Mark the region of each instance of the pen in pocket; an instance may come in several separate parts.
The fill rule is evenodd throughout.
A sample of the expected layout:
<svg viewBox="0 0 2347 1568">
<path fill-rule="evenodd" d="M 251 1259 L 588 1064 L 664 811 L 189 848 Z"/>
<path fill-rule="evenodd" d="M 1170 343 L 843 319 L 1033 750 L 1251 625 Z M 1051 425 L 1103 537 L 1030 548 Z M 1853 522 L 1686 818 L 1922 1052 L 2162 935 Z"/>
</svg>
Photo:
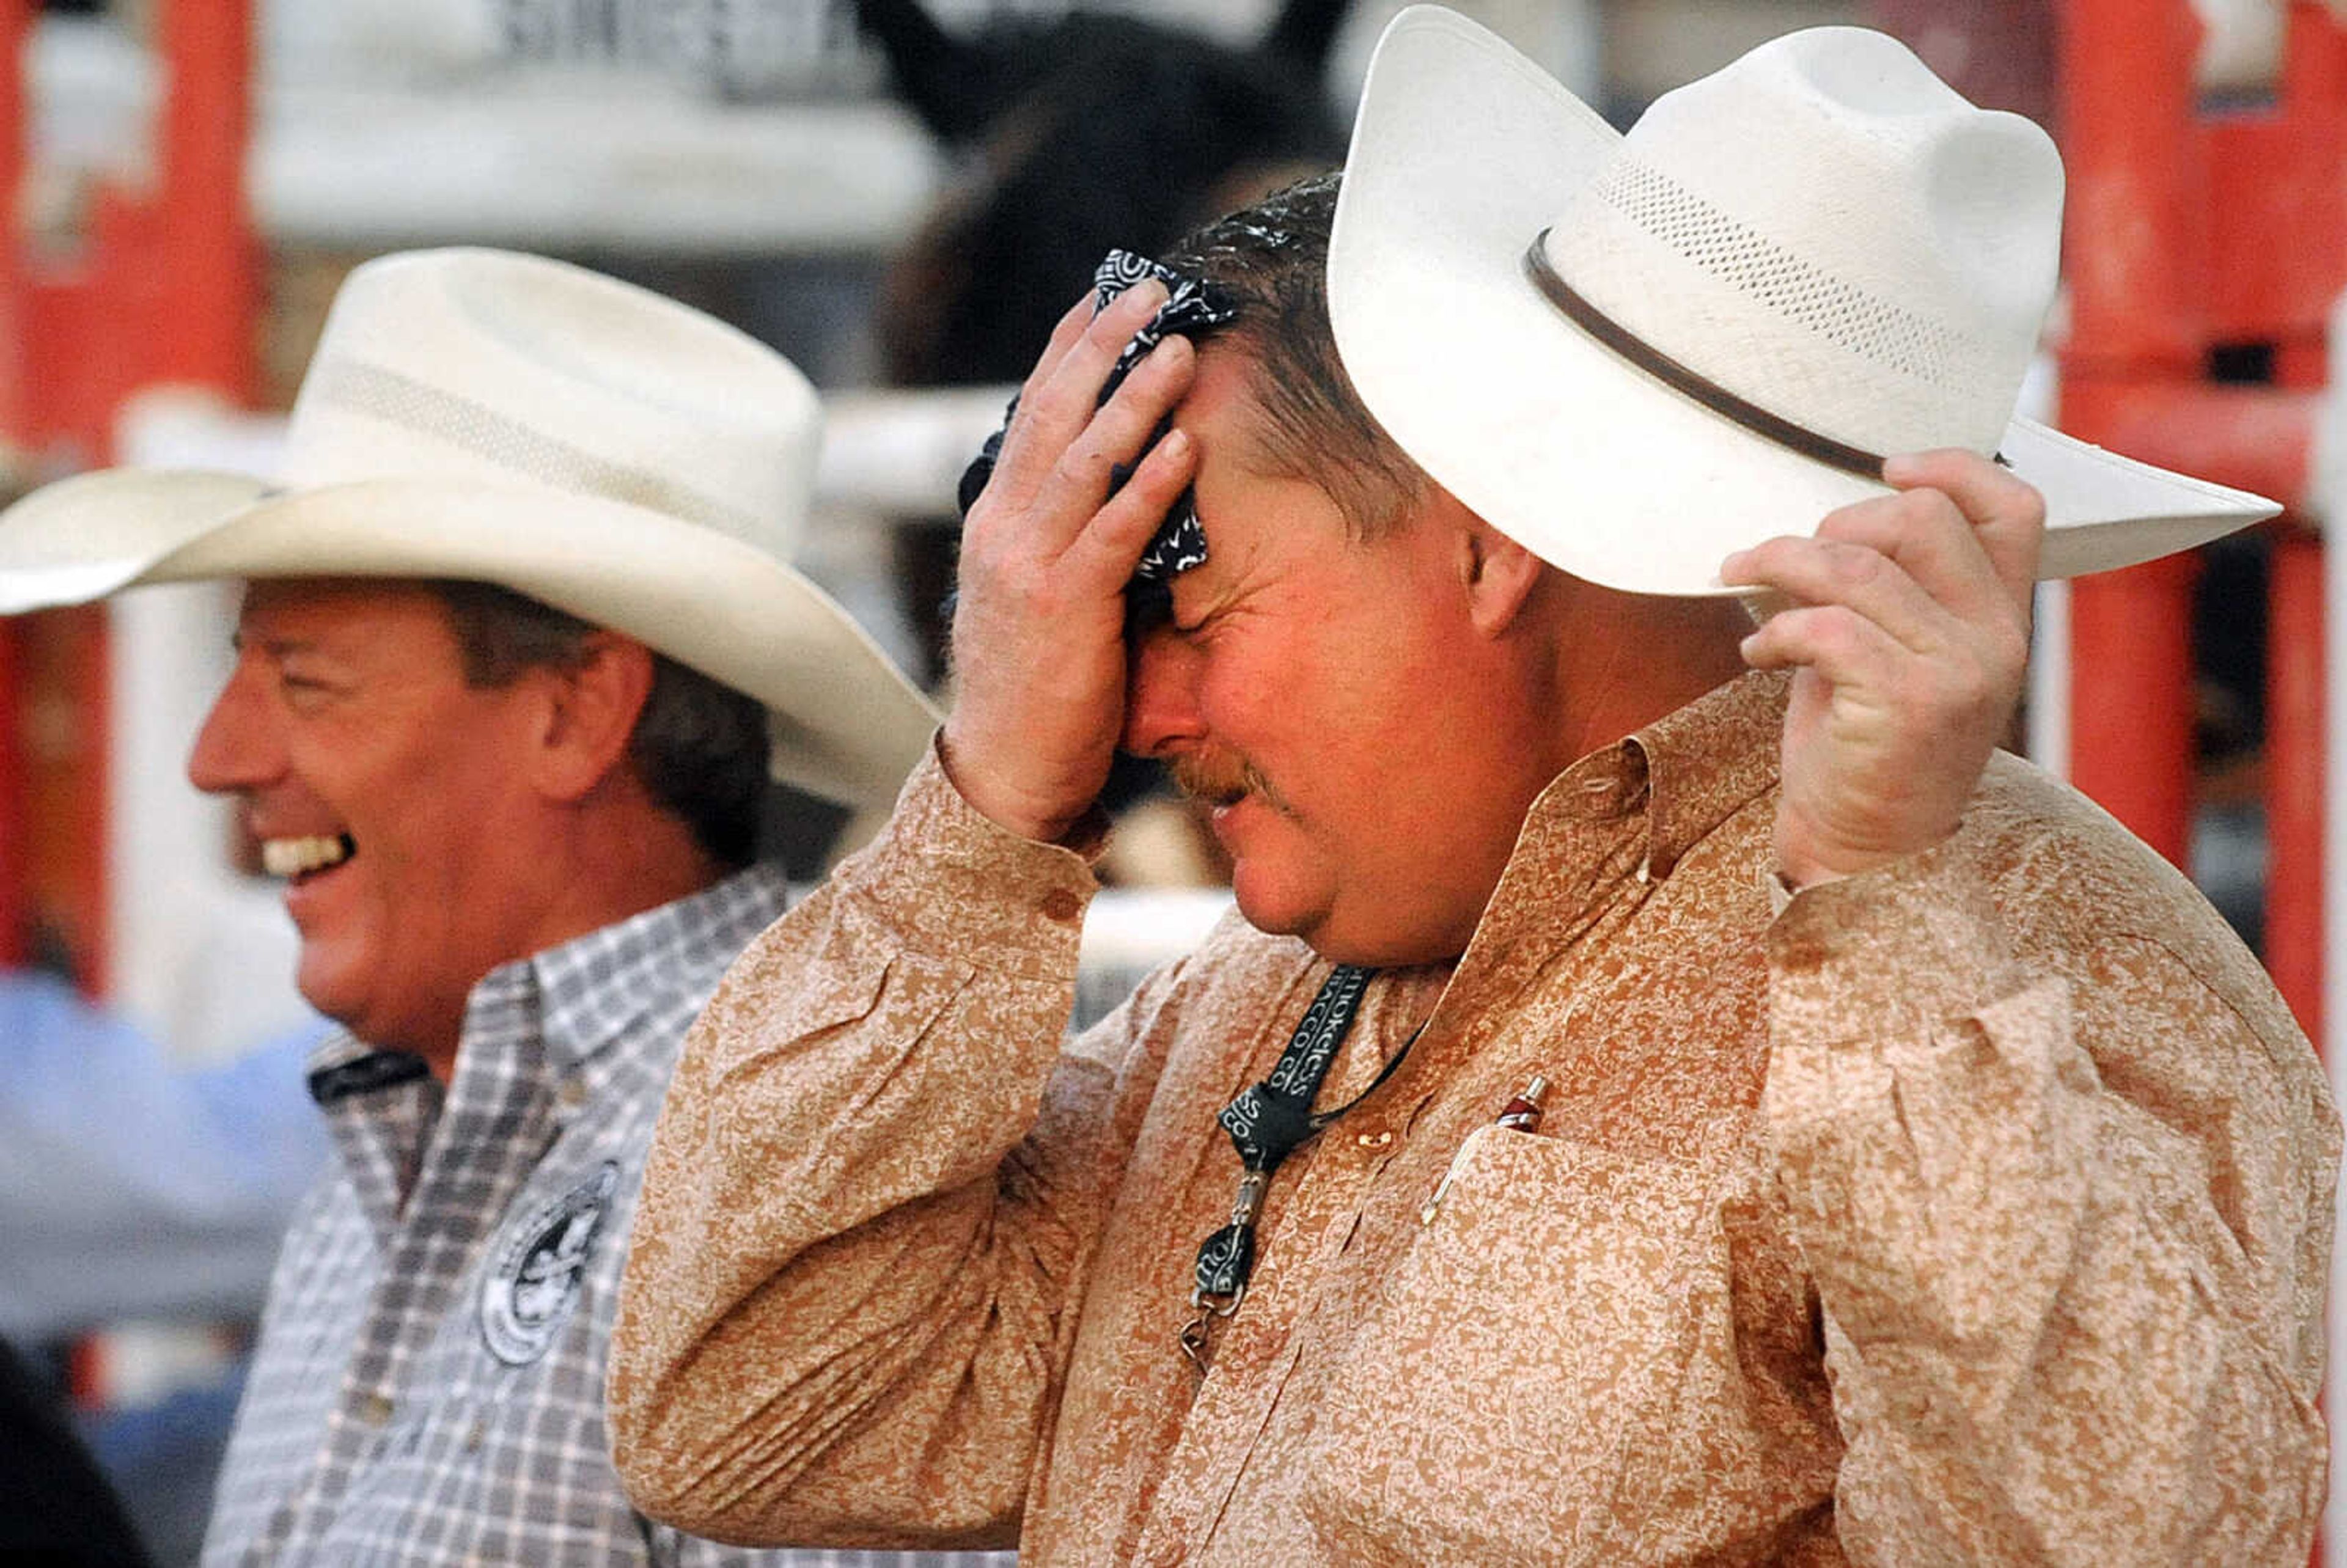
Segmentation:
<svg viewBox="0 0 2347 1568">
<path fill-rule="evenodd" d="M 1493 1122 L 1493 1126 L 1528 1133 L 1536 1132 L 1542 1117 L 1542 1101 L 1548 1086 L 1544 1076 L 1535 1075 L 1525 1088 L 1512 1097 L 1504 1105 Z M 1421 1225 L 1431 1224 L 1467 1152 L 1463 1143 L 1446 1170 L 1442 1178 L 1420 1212 Z"/>
</svg>

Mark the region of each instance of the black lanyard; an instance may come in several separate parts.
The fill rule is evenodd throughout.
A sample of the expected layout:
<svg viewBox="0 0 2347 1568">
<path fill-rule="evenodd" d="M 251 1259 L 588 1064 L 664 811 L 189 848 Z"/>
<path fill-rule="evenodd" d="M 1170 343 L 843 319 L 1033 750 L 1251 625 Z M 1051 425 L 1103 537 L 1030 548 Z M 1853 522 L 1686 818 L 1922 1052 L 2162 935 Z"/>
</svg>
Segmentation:
<svg viewBox="0 0 2347 1568">
<path fill-rule="evenodd" d="M 1197 1313 L 1179 1336 L 1184 1351 L 1204 1369 L 1202 1352 L 1209 1320 L 1235 1313 L 1244 1298 L 1255 1259 L 1255 1228 L 1272 1174 L 1290 1153 L 1367 1098 L 1395 1071 L 1417 1038 L 1416 1033 L 1384 1066 L 1366 1091 L 1343 1105 L 1316 1113 L 1310 1108 L 1358 1012 L 1374 969 L 1340 964 L 1323 985 L 1267 1079 L 1245 1090 L 1217 1115 L 1241 1158 L 1243 1173 L 1228 1225 L 1206 1238 L 1196 1255 L 1191 1304 Z"/>
</svg>

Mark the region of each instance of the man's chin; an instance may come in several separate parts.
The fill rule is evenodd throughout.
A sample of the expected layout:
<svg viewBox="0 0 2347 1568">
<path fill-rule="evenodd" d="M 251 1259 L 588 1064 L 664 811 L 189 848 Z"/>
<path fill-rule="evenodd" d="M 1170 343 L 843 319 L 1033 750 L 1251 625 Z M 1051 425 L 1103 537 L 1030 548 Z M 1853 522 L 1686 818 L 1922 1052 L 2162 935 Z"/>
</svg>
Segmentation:
<svg viewBox="0 0 2347 1568">
<path fill-rule="evenodd" d="M 1345 918 L 1348 913 L 1279 893 L 1288 891 L 1259 886 L 1250 888 L 1244 864 L 1234 872 L 1233 888 L 1240 912 L 1255 928 L 1268 935 L 1296 937 L 1328 962 L 1368 968 L 1404 968 L 1456 962 L 1460 944 L 1438 932 L 1416 928 L 1391 919 Z"/>
<path fill-rule="evenodd" d="M 354 1020 L 362 1011 L 362 999 L 354 993 L 351 977 L 328 957 L 313 955 L 305 948 L 296 964 L 295 989 L 308 1005 L 319 1014 L 355 1032 L 358 1029 Z"/>
<path fill-rule="evenodd" d="M 1328 910 L 1324 901 L 1305 895 L 1301 890 L 1283 884 L 1258 866 L 1241 858 L 1232 868 L 1232 888 L 1240 914 L 1256 929 L 1267 935 L 1298 937 L 1314 948 L 1340 962 L 1351 961 L 1324 951 L 1320 939 L 1327 925 Z"/>
</svg>

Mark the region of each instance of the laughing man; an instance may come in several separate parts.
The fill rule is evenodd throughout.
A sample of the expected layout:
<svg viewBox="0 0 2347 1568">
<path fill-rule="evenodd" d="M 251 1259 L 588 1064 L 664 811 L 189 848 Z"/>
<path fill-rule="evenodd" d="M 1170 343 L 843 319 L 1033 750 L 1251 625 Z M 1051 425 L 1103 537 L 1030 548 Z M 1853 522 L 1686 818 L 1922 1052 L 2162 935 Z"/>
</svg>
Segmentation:
<svg viewBox="0 0 2347 1568">
<path fill-rule="evenodd" d="M 310 1084 L 339 1154 L 299 1212 L 284 1245 L 219 1487 L 203 1560 L 218 1565 L 862 1563 L 862 1553 L 750 1553 L 657 1526 L 631 1510 L 610 1467 L 601 1405 L 605 1348 L 644 1148 L 682 1033 L 731 958 L 786 904 L 781 867 L 756 857 L 760 810 L 771 773 L 851 805 L 886 800 L 933 727 L 928 707 L 844 614 L 788 564 L 805 514 L 818 425 L 814 392 L 782 356 L 698 313 L 606 278 L 526 255 L 457 250 L 386 258 L 357 269 L 340 293 L 292 415 L 282 487 L 217 473 L 112 471 L 53 486 L 0 518 L 0 597 L 8 610 L 87 598 L 141 581 L 243 579 L 233 670 L 194 743 L 190 777 L 235 803 L 300 931 L 299 989 L 345 1031 L 311 1061 Z"/>
</svg>

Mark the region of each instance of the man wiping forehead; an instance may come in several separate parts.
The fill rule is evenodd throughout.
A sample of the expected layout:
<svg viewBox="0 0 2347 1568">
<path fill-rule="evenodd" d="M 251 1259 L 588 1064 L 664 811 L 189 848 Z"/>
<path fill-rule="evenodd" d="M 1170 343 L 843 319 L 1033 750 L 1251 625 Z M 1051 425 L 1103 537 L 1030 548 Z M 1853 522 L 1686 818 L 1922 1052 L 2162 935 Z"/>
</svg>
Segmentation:
<svg viewBox="0 0 2347 1568">
<path fill-rule="evenodd" d="M 1304 188 L 1163 259 L 1233 305 L 1203 343 L 1169 336 L 1099 398 L 1163 283 L 1070 312 L 1030 377 L 964 533 L 956 707 L 880 838 L 745 954 L 695 1030 L 657 1135 L 613 1352 L 612 1415 L 620 1471 L 650 1512 L 743 1539 L 1010 1542 L 1029 1563 L 2280 1562 L 2305 1553 L 2321 1494 L 2321 1313 L 2339 1132 L 2319 1068 L 2255 963 L 2182 880 L 2065 787 L 1993 751 L 2018 697 L 2035 572 L 2114 566 L 2255 518 L 2260 502 L 2081 447 L 2010 414 L 2053 272 L 2060 169 L 2034 127 L 1964 105 L 1887 38 L 1847 28 L 1793 35 L 1659 103 L 1625 139 L 1463 19 L 1419 6 L 1394 23 L 1372 68 L 1343 187 Z M 1211 800 L 1242 913 L 1063 1051 L 1098 790 L 1117 745 L 1174 763 Z M 1156 623 L 1130 620 L 1134 567 L 1185 489 L 1205 543 Z M 1737 590 L 1787 606 L 1756 629 Z"/>
</svg>

